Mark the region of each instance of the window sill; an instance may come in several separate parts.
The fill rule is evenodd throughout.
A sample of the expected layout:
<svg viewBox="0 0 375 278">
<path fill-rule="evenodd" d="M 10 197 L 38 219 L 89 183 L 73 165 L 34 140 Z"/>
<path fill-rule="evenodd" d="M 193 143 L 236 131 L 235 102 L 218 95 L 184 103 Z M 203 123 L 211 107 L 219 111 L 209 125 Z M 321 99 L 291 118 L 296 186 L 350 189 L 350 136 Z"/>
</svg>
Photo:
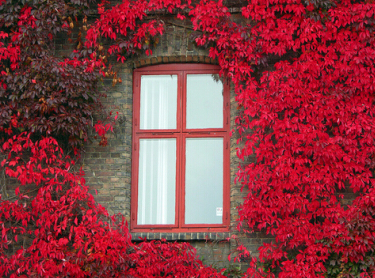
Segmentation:
<svg viewBox="0 0 375 278">
<path fill-rule="evenodd" d="M 141 241 L 146 238 L 148 240 L 158 240 L 163 238 L 169 241 L 204 241 L 221 240 L 219 241 L 225 240 L 230 237 L 230 232 L 185 232 L 177 233 L 155 232 L 131 232 L 132 237 L 132 241 Z"/>
</svg>

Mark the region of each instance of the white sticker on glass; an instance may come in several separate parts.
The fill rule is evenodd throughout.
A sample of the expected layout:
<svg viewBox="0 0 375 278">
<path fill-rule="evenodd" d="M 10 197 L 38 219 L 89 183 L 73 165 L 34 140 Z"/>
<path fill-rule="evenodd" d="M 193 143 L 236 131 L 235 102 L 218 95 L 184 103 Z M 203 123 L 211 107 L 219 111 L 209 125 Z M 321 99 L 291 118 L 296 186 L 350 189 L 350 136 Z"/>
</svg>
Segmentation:
<svg viewBox="0 0 375 278">
<path fill-rule="evenodd" d="M 223 208 L 221 207 L 217 207 L 216 210 L 216 216 L 222 216 L 223 214 Z"/>
</svg>

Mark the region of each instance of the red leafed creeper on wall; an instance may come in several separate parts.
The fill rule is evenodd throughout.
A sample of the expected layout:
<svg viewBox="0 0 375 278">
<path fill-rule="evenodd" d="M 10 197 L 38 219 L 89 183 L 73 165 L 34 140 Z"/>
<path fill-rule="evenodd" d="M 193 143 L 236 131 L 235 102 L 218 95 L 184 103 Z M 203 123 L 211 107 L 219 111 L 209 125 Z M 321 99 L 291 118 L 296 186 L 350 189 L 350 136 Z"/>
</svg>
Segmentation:
<svg viewBox="0 0 375 278">
<path fill-rule="evenodd" d="M 250 1 L 242 6 L 242 15 L 250 20 L 251 24 L 239 26 L 231 21 L 224 7 L 218 7 L 216 13 L 207 8 L 212 2 L 202 6 L 203 13 L 194 12 L 195 21 L 202 30 L 207 30 L 198 42 L 202 44 L 214 42 L 215 46 L 211 48 L 212 57 L 217 57 L 224 71 L 231 76 L 236 88 L 238 106 L 242 114 L 236 119 L 237 131 L 243 136 L 237 155 L 243 160 L 254 154 L 257 163 L 243 163 L 237 175 L 237 179 L 249 193 L 243 204 L 239 208 L 239 227 L 246 226 L 251 230 L 262 230 L 274 236 L 275 242 L 264 244 L 260 249 L 260 265 L 253 261 L 247 275 L 253 277 L 348 277 L 359 275 L 366 277 L 374 277 L 374 176 L 374 64 L 374 19 L 375 5 L 370 1 Z M 344 189 L 357 193 L 355 200 L 345 206 L 342 201 Z M 211 23 L 220 18 L 220 24 Z"/>
<path fill-rule="evenodd" d="M 122 81 L 106 66 L 105 58 L 100 55 L 99 45 L 96 50 L 83 44 L 83 33 L 88 27 L 87 18 L 90 14 L 91 1 L 0 1 L 0 129 L 2 182 L 0 200 L 0 276 L 11 277 L 181 277 L 222 277 L 216 270 L 202 265 L 193 248 L 188 243 L 168 243 L 164 240 L 133 244 L 123 215 L 109 216 L 105 208 L 95 202 L 81 170 L 77 169 L 76 163 L 84 143 L 88 139 L 90 125 L 99 135 L 103 146 L 106 141 L 105 133 L 113 130 L 114 121 L 110 116 L 94 124 L 93 117 L 100 111 L 100 94 L 97 86 L 103 76 L 114 76 L 114 83 Z M 82 22 L 82 26 L 78 28 L 78 37 L 75 50 L 69 58 L 62 58 L 55 55 L 54 40 L 62 33 L 70 33 L 74 27 Z M 136 35 L 141 44 L 145 32 L 139 31 Z M 7 188 L 5 181 L 11 182 Z M 70 159 L 67 152 L 72 154 Z"/>
<path fill-rule="evenodd" d="M 176 271 L 204 271 L 201 276 L 210 275 L 212 269 L 202 268 L 187 245 L 167 245 L 157 242 L 130 247 L 125 225 L 115 230 L 110 227 L 119 222 L 106 220 L 107 215 L 101 207 L 94 204 L 81 177 L 69 171 L 71 163 L 62 156 L 55 139 L 49 137 L 61 131 L 60 136 L 65 136 L 72 122 L 81 128 L 90 117 L 95 98 L 81 90 L 77 95 L 61 86 L 70 79 L 86 88 L 98 77 L 93 73 L 104 74 L 105 58 L 100 52 L 105 51 L 122 62 L 128 57 L 144 51 L 151 54 L 149 39 L 163 33 L 163 21 L 156 17 L 146 20 L 149 12 L 162 9 L 166 13 L 172 13 L 182 20 L 190 20 L 195 30 L 202 32 L 196 39 L 196 44 L 209 48 L 211 58 L 217 58 L 223 72 L 234 83 L 240 116 L 235 119 L 240 136 L 238 155 L 243 160 L 255 155 L 257 163 L 241 163 L 237 179 L 249 193 L 239 209 L 239 228 L 245 226 L 250 230 L 262 230 L 274 236 L 276 241 L 260 247 L 260 264 L 253 260 L 246 276 L 263 277 L 347 277 L 358 275 L 371 278 L 375 273 L 374 260 L 374 144 L 374 19 L 375 5 L 372 1 L 296 0 L 288 1 L 280 0 L 234 1 L 246 23 L 240 24 L 232 20 L 229 1 L 126 1 L 107 10 L 100 5 L 100 16 L 87 32 L 86 42 L 77 45 L 79 51 L 69 60 L 46 64 L 43 50 L 56 32 L 73 25 L 77 12 L 63 20 L 62 9 L 77 8 L 74 3 L 60 1 L 20 6 L 8 1 L 2 1 L 1 34 L 1 126 L 6 174 L 17 178 L 21 184 L 34 183 L 43 199 L 33 202 L 25 192 L 17 191 L 16 200 L 3 201 L 2 217 L 13 220 L 2 223 L 2 248 L 8 248 L 10 240 L 18 242 L 20 235 L 32 241 L 27 249 L 20 248 L 10 257 L 3 252 L 1 260 L 6 261 L 4 273 L 12 272 L 14 276 L 28 274 L 43 275 L 47 268 L 52 276 L 68 265 L 71 272 L 84 276 L 94 272 L 99 275 L 113 271 L 113 261 L 121 268 L 134 272 L 134 276 L 146 271 L 148 275 L 170 275 L 162 267 L 160 257 L 146 257 L 142 248 L 155 250 L 167 248 Z M 68 99 L 86 99 L 85 106 L 66 105 L 61 93 L 71 94 Z M 37 25 L 38 19 L 56 12 L 56 25 Z M 344 205 L 341 193 L 350 190 L 357 194 L 353 202 Z M 98 43 L 101 36 L 115 41 L 108 50 Z M 55 72 L 56 83 L 48 84 L 49 77 L 43 77 L 44 71 Z M 85 128 L 82 132 L 69 139 L 73 142 L 86 138 Z M 74 211 L 66 204 L 75 199 Z M 25 160 L 21 154 L 27 149 L 29 160 Z M 97 234 L 99 244 L 88 239 Z M 43 225 L 42 231 L 30 226 L 35 225 Z M 34 47 L 26 48 L 25 42 L 32 42 Z M 84 114 L 73 115 L 77 109 Z M 182 255 L 176 262 L 174 254 Z M 39 203 L 46 206 L 41 211 Z M 35 153 L 44 154 L 35 158 Z"/>
</svg>

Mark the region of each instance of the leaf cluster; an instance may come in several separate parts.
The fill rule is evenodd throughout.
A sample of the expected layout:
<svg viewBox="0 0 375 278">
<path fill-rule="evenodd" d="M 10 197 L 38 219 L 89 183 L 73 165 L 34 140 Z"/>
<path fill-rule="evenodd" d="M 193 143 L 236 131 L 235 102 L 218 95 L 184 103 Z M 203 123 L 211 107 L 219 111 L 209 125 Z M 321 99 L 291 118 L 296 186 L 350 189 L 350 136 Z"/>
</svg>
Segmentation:
<svg viewBox="0 0 375 278">
<path fill-rule="evenodd" d="M 73 147 L 81 147 L 83 142 L 88 139 L 88 128 L 92 123 L 93 114 L 100 106 L 98 84 L 101 77 L 96 64 L 76 55 L 71 58 L 58 57 L 55 52 L 55 39 L 72 33 L 72 28 L 77 17 L 84 18 L 89 12 L 90 1 L 15 1 L 7 0 L 0 5 L 0 26 L 1 30 L 0 49 L 0 105 L 1 109 L 0 118 L 0 131 L 3 139 L 7 138 L 7 134 L 25 131 L 33 133 L 35 137 L 45 136 L 53 134 L 60 142 Z"/>
<path fill-rule="evenodd" d="M 3 146 L 5 158 L 1 163 L 9 177 L 16 178 L 21 185 L 15 191 L 17 200 L 0 200 L 0 223 L 2 230 L 0 241 L 0 272 L 1 276 L 20 277 L 101 277 L 105 276 L 116 277 L 130 276 L 135 277 L 181 277 L 185 275 L 198 277 L 223 277 L 212 268 L 203 266 L 198 259 L 194 249 L 188 243 L 168 243 L 164 241 L 143 242 L 138 245 L 132 243 L 125 219 L 122 215 L 110 217 L 105 209 L 94 201 L 82 173 L 69 171 L 75 162 L 65 156 L 55 139 L 48 137 L 35 141 L 30 138 L 30 134 L 24 133 L 12 136 Z M 33 185 L 31 192 L 27 185 Z"/>
<path fill-rule="evenodd" d="M 23 273 L 41 275 L 47 268 L 51 275 L 62 275 L 66 268 L 77 276 L 118 274 L 117 269 L 132 275 L 171 276 L 191 271 L 191 276 L 217 275 L 194 259 L 194 251 L 185 245 L 146 242 L 138 246 L 131 245 L 125 224 L 113 229 L 104 219 L 107 215 L 101 207 L 94 204 L 82 179 L 68 172 L 63 159 L 51 153 L 25 165 L 17 152 L 27 149 L 40 153 L 58 145 L 48 137 L 37 141 L 29 136 L 9 138 L 13 132 L 25 130 L 45 135 L 60 133 L 66 136 L 78 125 L 76 136 L 84 140 L 86 135 L 79 130 L 89 121 L 96 94 L 86 88 L 95 80 L 96 69 L 103 69 L 106 55 L 116 54 L 120 61 L 139 51 L 151 52 L 150 38 L 163 34 L 164 25 L 161 19 L 147 19 L 150 13 L 160 10 L 173 14 L 181 20 L 190 20 L 193 28 L 201 33 L 196 39 L 197 44 L 209 48 L 210 57 L 218 60 L 224 74 L 232 80 L 240 113 L 236 120 L 236 129 L 240 137 L 237 156 L 245 162 L 251 155 L 257 159 L 255 163 L 241 163 L 236 179 L 249 194 L 239 209 L 239 228 L 244 223 L 253 230 L 263 230 L 275 237 L 275 242 L 262 244 L 259 260 L 269 268 L 260 268 L 252 261 L 246 276 L 259 277 L 328 277 L 356 276 L 371 277 L 375 272 L 373 262 L 375 235 L 375 192 L 374 188 L 375 126 L 374 76 L 375 54 L 375 5 L 373 1 L 335 0 L 309 1 L 302 0 L 244 1 L 240 5 L 244 23 L 234 22 L 224 1 L 127 0 L 106 10 L 100 5 L 100 16 L 87 32 L 83 55 L 55 64 L 48 51 L 52 27 L 40 23 L 42 13 L 29 3 L 13 11 L 12 2 L 6 1 L 8 9 L 1 22 L 4 30 L 0 32 L 2 69 L 0 82 L 2 93 L 1 130 L 4 134 L 4 150 L 11 154 L 5 161 L 7 173 L 24 184 L 40 184 L 40 198 L 31 200 L 31 207 L 23 201 L 29 196 L 19 192 L 17 202 L 2 202 L 3 250 L 9 245 L 8 233 L 32 235 L 32 244 L 11 256 L 1 255 L 6 267 L 4 273 Z M 350 205 L 344 205 L 342 201 L 345 189 L 358 194 Z M 114 41 L 108 53 L 100 43 L 101 37 Z M 58 28 L 68 28 L 73 22 L 68 20 Z M 29 227 L 34 222 L 39 224 L 37 233 Z M 110 130 L 109 126 L 99 125 L 97 131 Z M 34 36 L 31 31 L 40 27 L 41 35 Z M 55 11 L 47 8 L 46 18 Z M 7 221 L 14 224 L 5 227 Z"/>
<path fill-rule="evenodd" d="M 162 21 L 147 21 L 147 11 L 164 8 L 181 19 L 182 10 L 188 10 L 187 18 L 191 21 L 193 29 L 202 32 L 195 40 L 198 45 L 209 48 L 210 57 L 218 60 L 224 74 L 234 83 L 240 115 L 236 119 L 236 128 L 240 137 L 237 156 L 246 162 L 248 157 L 255 156 L 256 163 L 242 163 L 236 178 L 248 192 L 247 198 L 239 208 L 239 227 L 246 223 L 253 230 L 264 230 L 275 237 L 275 243 L 265 243 L 260 249 L 260 262 L 268 262 L 271 269 L 258 269 L 254 262 L 247 275 L 258 277 L 292 277 L 324 277 L 333 271 L 328 262 L 335 256 L 340 260 L 340 275 L 349 274 L 354 269 L 363 276 L 375 274 L 371 263 L 374 246 L 374 219 L 373 215 L 374 185 L 373 173 L 375 152 L 374 122 L 374 67 L 375 51 L 374 28 L 375 4 L 371 1 L 332 0 L 312 1 L 296 0 L 290 1 L 278 0 L 237 1 L 244 19 L 241 24 L 231 18 L 228 2 L 203 0 L 184 3 L 177 1 L 167 1 L 163 7 L 160 1 L 127 1 L 104 12 L 97 22 L 89 39 L 90 43 L 95 44 L 100 34 L 115 41 L 121 36 L 123 47 L 142 47 L 142 39 L 147 37 L 142 24 L 133 29 L 135 25 L 129 17 L 129 10 L 141 7 L 136 17 L 144 24 L 151 24 L 152 36 L 162 33 Z M 342 205 L 343 194 L 347 190 L 359 194 L 351 205 Z M 120 49 L 116 42 L 113 49 Z"/>
<path fill-rule="evenodd" d="M 42 1 L 0 1 L 0 104 L 1 166 L 6 178 L 15 181 L 14 194 L 0 194 L 0 276 L 13 277 L 215 277 L 224 277 L 211 267 L 203 266 L 192 246 L 186 243 L 168 243 L 164 241 L 143 242 L 139 244 L 132 244 L 125 217 L 121 215 L 110 217 L 105 209 L 94 200 L 85 181 L 83 171 L 75 171 L 76 150 L 72 158 L 65 155 L 61 147 L 67 145 L 75 149 L 88 139 L 88 126 L 92 125 L 101 138 L 101 146 L 106 144 L 106 132 L 113 131 L 114 120 L 110 117 L 95 124 L 91 123 L 94 111 L 98 114 L 99 94 L 97 84 L 104 73 L 106 59 L 99 55 L 99 44 L 91 48 L 83 46 L 82 41 L 78 41 L 77 49 L 70 58 L 58 58 L 54 52 L 54 39 L 62 32 L 69 33 L 74 26 L 75 16 L 83 18 L 83 23 L 87 24 L 88 1 Z M 133 37 L 145 44 L 146 29 L 153 26 L 147 24 Z"/>
</svg>

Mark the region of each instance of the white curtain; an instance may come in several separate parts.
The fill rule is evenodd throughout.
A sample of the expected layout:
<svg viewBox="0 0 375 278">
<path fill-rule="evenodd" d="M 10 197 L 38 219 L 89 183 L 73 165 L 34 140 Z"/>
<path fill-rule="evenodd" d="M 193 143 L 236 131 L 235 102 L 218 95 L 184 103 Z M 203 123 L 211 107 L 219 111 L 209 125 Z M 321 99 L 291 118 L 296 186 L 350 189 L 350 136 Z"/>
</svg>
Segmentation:
<svg viewBox="0 0 375 278">
<path fill-rule="evenodd" d="M 139 167 L 138 186 L 138 224 L 174 224 L 175 216 L 176 160 L 176 139 L 171 138 L 167 139 L 140 139 Z"/>
<path fill-rule="evenodd" d="M 141 94 L 140 117 L 140 129 L 176 129 L 177 97 L 177 75 L 143 75 L 141 78 Z"/>
</svg>

